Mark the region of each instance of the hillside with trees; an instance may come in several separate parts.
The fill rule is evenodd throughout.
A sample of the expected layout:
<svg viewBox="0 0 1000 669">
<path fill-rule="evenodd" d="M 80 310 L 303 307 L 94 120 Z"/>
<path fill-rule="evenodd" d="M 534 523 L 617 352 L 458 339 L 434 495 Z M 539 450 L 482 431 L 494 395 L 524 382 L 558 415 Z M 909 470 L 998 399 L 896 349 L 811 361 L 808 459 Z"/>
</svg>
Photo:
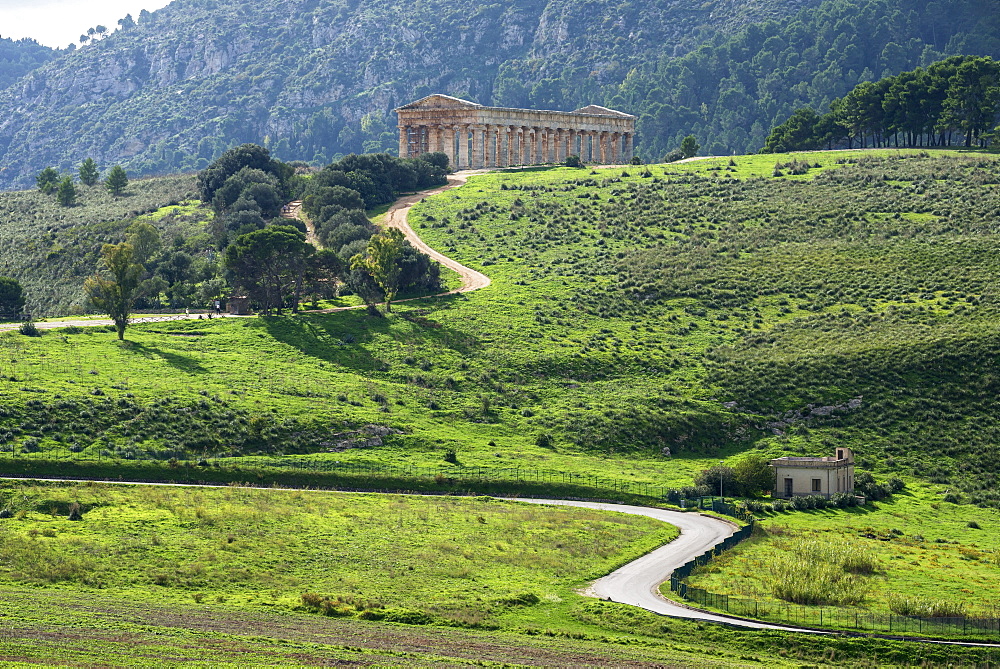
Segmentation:
<svg viewBox="0 0 1000 669">
<path fill-rule="evenodd" d="M 396 151 L 394 107 L 435 91 L 494 105 L 560 109 L 599 103 L 639 115 L 637 152 L 646 160 L 658 160 L 692 134 L 707 154 L 758 151 L 770 129 L 802 106 L 822 111 L 857 85 L 957 55 L 1000 55 L 998 16 L 977 0 L 758 0 L 721 0 L 696 6 L 673 4 L 566 3 L 560 0 L 517 0 L 513 5 L 451 5 L 435 0 L 415 12 L 393 0 L 360 6 L 327 0 L 268 0 L 250 5 L 232 0 L 177 0 L 163 9 L 120 22 L 119 29 L 36 68 L 49 55 L 19 43 L 26 61 L 6 69 L 19 79 L 0 93 L 0 107 L 8 111 L 0 122 L 0 186 L 29 186 L 32 173 L 49 164 L 65 171 L 89 154 L 102 163 L 118 163 L 137 176 L 203 169 L 227 149 L 246 142 L 260 143 L 282 160 L 304 160 L 321 166 L 350 153 Z"/>
<path fill-rule="evenodd" d="M 789 119 L 772 130 L 761 152 L 771 153 L 847 146 L 898 147 L 951 146 L 953 141 L 967 146 L 987 146 L 997 139 L 1000 124 L 1000 64 L 989 58 L 963 57 L 956 56 L 929 66 L 856 86 L 849 94 L 832 102 L 828 113 L 821 115 L 807 107 L 797 110 Z"/>
<path fill-rule="evenodd" d="M 25 75 L 60 55 L 60 51 L 38 44 L 35 40 L 27 39 L 13 40 L 9 38 L 0 38 L 0 89 L 6 88 Z"/>
<path fill-rule="evenodd" d="M 38 317 L 89 312 L 93 307 L 83 289 L 84 281 L 100 267 L 105 244 L 131 243 L 144 270 L 135 305 L 136 310 L 200 308 L 239 289 L 250 292 L 255 307 L 265 311 L 295 309 L 299 297 L 321 298 L 353 291 L 372 305 L 385 299 L 382 291 L 366 273 L 349 270 L 352 257 L 364 252 L 377 229 L 369 220 L 365 211 L 394 200 L 399 193 L 444 183 L 443 155 L 401 160 L 385 154 L 350 156 L 315 173 L 297 173 L 295 167 L 272 158 L 266 148 L 245 144 L 227 151 L 201 173 L 131 180 L 120 165 L 100 172 L 89 158 L 76 171 L 84 182 L 49 166 L 37 174 L 35 190 L 0 193 L 0 277 L 12 277 L 24 287 L 28 310 Z M 225 263 L 227 249 L 243 236 L 272 227 L 289 225 L 301 239 L 293 246 L 311 259 L 299 269 L 309 269 L 309 280 L 296 291 L 280 290 L 277 298 L 260 299 L 258 279 L 233 273 Z M 435 292 L 440 284 L 439 267 L 406 243 L 402 249 L 400 286 L 404 291 Z M 313 258 L 313 247 L 304 242 L 305 223 L 279 217 L 283 203 L 303 196 L 323 247 Z M 67 182 L 74 193 L 73 202 L 59 200 Z M 257 236 L 258 241 L 274 236 L 270 232 Z M 342 279 L 340 288 L 332 278 Z"/>
<path fill-rule="evenodd" d="M 817 0 L 720 0 L 695 6 L 684 4 L 571 3 L 560 0 L 517 0 L 508 6 L 425 2 L 419 12 L 394 0 L 359 5 L 332 0 L 265 0 L 251 4 L 229 0 L 177 0 L 163 9 L 121 22 L 119 29 L 28 73 L 0 95 L 0 159 L 7 168 L 0 175 L 0 186 L 30 186 L 30 175 L 49 164 L 65 171 L 89 154 L 101 163 L 119 163 L 136 176 L 202 169 L 230 147 L 250 141 L 267 147 L 281 160 L 307 160 L 318 166 L 350 153 L 395 151 L 397 134 L 391 109 L 420 96 L 439 91 L 488 104 L 568 109 L 607 100 L 621 83 L 648 63 L 685 54 L 713 35 L 731 35 L 754 22 L 782 19 Z"/>
<path fill-rule="evenodd" d="M 801 107 L 822 110 L 860 84 L 931 64 L 953 54 L 1000 57 L 1000 14 L 978 0 L 829 0 L 818 7 L 805 9 L 792 18 L 750 26 L 735 36 L 720 36 L 681 58 L 664 57 L 630 75 L 615 93 L 608 96 L 607 105 L 639 115 L 640 154 L 650 160 L 658 159 L 690 133 L 698 137 L 707 155 L 755 152 L 763 146 L 769 131 Z"/>
</svg>

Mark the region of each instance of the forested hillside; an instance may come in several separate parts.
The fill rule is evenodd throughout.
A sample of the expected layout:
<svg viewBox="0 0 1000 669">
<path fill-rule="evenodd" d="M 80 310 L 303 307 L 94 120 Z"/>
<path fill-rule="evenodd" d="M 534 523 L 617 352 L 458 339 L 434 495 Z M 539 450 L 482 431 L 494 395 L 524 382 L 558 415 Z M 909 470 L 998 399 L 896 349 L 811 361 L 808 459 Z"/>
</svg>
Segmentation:
<svg viewBox="0 0 1000 669">
<path fill-rule="evenodd" d="M 0 88 L 5 88 L 9 86 L 19 78 L 58 56 L 60 51 L 38 44 L 36 41 L 29 39 L 13 40 L 9 38 L 0 38 Z"/>
<path fill-rule="evenodd" d="M 569 109 L 599 101 L 641 63 L 686 52 L 714 33 L 728 35 L 754 21 L 782 17 L 815 0 L 717 0 L 704 4 L 591 2 L 573 3 L 562 0 L 519 0 L 493 5 L 422 0 L 418 5 L 389 0 L 361 4 L 339 0 L 263 0 L 252 4 L 230 0 L 177 0 L 162 10 L 143 14 L 107 38 L 85 46 L 30 74 L 0 96 L 0 158 L 7 167 L 0 177 L 0 186 L 29 186 L 32 174 L 48 164 L 65 169 L 91 154 L 100 164 L 122 162 L 130 173 L 145 174 L 200 169 L 230 147 L 247 141 L 265 144 L 282 160 L 303 159 L 322 164 L 344 153 L 396 148 L 395 106 L 436 91 L 484 102 Z"/>
<path fill-rule="evenodd" d="M 44 54 L 26 57 L 25 76 L 0 94 L 1 186 L 30 186 L 32 175 L 48 164 L 65 170 L 89 154 L 102 165 L 119 163 L 137 175 L 201 169 L 229 147 L 246 142 L 262 143 L 281 160 L 305 159 L 322 165 L 342 154 L 396 149 L 394 106 L 435 91 L 489 104 L 564 109 L 597 102 L 640 115 L 638 153 L 647 160 L 659 159 L 689 133 L 697 136 L 706 154 L 758 151 L 771 128 L 805 105 L 821 112 L 856 85 L 959 54 L 1000 56 L 999 15 L 983 0 L 795 0 L 714 0 L 704 4 L 573 2 L 562 0 L 515 0 L 502 6 L 423 0 L 415 6 L 392 0 L 361 4 L 339 0 L 266 0 L 251 4 L 228 0 L 176 0 L 166 8 L 122 23 L 120 31 L 27 72 Z"/>
<path fill-rule="evenodd" d="M 965 146 L 988 145 L 996 140 L 1000 110 L 1000 63 L 988 58 L 955 56 L 932 65 L 856 86 L 847 96 L 833 101 L 830 112 L 822 115 L 807 107 L 798 110 L 786 121 L 772 130 L 761 152 L 771 153 L 832 147 L 846 144 L 850 149 L 856 142 L 863 148 L 869 143 L 873 146 L 950 146 L 955 139 L 961 139 Z"/>
<path fill-rule="evenodd" d="M 681 58 L 662 57 L 658 63 L 628 77 L 616 95 L 609 96 L 608 105 L 639 115 L 640 151 L 648 160 L 661 156 L 689 133 L 701 139 L 703 153 L 718 155 L 759 151 L 770 129 L 786 120 L 797 109 L 808 106 L 821 113 L 860 82 L 872 81 L 958 54 L 1000 56 L 1000 16 L 995 3 L 982 0 L 830 0 L 815 8 L 808 8 L 786 21 L 751 26 L 734 37 L 720 37 Z"/>
</svg>

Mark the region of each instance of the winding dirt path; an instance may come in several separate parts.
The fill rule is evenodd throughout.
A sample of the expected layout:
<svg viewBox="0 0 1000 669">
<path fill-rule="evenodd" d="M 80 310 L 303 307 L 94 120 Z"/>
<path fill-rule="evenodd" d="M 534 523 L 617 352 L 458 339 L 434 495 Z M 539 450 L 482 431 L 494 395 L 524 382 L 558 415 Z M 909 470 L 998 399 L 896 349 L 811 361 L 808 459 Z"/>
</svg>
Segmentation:
<svg viewBox="0 0 1000 669">
<path fill-rule="evenodd" d="M 438 188 L 401 198 L 394 203 L 387 213 L 386 220 L 388 227 L 399 229 L 410 244 L 444 266 L 458 273 L 462 280 L 462 285 L 458 289 L 439 294 L 444 295 L 469 292 L 489 286 L 492 281 L 486 275 L 465 266 L 435 250 L 425 243 L 408 224 L 408 214 L 413 205 L 428 197 L 462 185 L 466 182 L 468 176 L 483 171 L 465 171 L 449 175 L 447 184 Z"/>
</svg>

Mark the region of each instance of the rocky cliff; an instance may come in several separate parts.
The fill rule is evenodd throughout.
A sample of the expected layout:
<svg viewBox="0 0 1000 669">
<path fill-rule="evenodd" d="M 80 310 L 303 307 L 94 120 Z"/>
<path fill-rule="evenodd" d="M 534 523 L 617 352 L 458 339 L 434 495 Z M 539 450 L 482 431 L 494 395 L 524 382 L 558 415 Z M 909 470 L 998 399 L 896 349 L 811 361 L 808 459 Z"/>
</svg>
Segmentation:
<svg viewBox="0 0 1000 669">
<path fill-rule="evenodd" d="M 0 158 L 7 169 L 0 172 L 0 186 L 30 186 L 34 173 L 49 164 L 68 170 L 90 155 L 104 167 L 121 161 L 132 173 L 157 173 L 201 167 L 231 145 L 247 141 L 264 143 L 280 158 L 327 161 L 339 153 L 391 149 L 397 140 L 392 107 L 432 92 L 444 92 L 485 103 L 570 109 L 603 99 L 606 90 L 621 83 L 635 67 L 686 52 L 705 39 L 766 18 L 785 16 L 811 0 L 710 0 L 700 4 L 670 0 L 641 3 L 615 0 L 511 0 L 497 4 L 435 0 L 378 0 L 363 5 L 355 0 L 176 0 L 164 9 L 141 15 L 139 22 L 33 70 L 0 94 Z"/>
</svg>

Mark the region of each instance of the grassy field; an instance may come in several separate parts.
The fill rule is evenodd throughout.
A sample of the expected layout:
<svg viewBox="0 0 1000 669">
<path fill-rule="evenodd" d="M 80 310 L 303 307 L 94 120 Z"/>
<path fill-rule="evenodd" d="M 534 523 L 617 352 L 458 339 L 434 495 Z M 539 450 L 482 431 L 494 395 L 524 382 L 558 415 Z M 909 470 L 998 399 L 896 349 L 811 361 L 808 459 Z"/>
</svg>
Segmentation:
<svg viewBox="0 0 1000 669">
<path fill-rule="evenodd" d="M 320 609 L 325 599 L 333 608 L 321 609 L 336 616 L 365 616 L 375 619 L 412 616 L 465 625 L 488 624 L 521 607 L 536 607 L 540 617 L 589 579 L 597 577 L 677 536 L 676 528 L 646 518 L 575 509 L 538 507 L 488 498 L 416 497 L 310 491 L 290 492 L 229 487 L 200 489 L 99 484 L 44 486 L 5 485 L 0 504 L 15 516 L 0 524 L 4 556 L 0 577 L 6 584 L 110 590 L 139 600 L 153 592 L 159 601 L 189 601 Z M 82 522 L 66 520 L 72 507 L 83 514 Z M 305 591 L 319 598 L 304 602 Z"/>
<path fill-rule="evenodd" d="M 934 486 L 913 483 L 908 490 L 869 507 L 771 514 L 761 524 L 761 533 L 693 573 L 688 583 L 718 593 L 750 598 L 769 603 L 795 602 L 815 606 L 850 606 L 874 613 L 931 616 L 962 615 L 999 618 L 1000 584 L 996 577 L 1000 559 L 1000 543 L 996 531 L 1000 518 L 994 510 L 941 501 Z"/>
<path fill-rule="evenodd" d="M 744 632 L 665 618 L 635 608 L 582 597 L 575 591 L 591 579 L 677 534 L 673 528 L 645 518 L 561 507 L 542 507 L 486 498 L 444 498 L 231 488 L 197 489 L 104 484 L 18 485 L 7 482 L 0 489 L 0 505 L 14 514 L 0 521 L 0 621 L 0 660 L 144 666 L 174 662 L 262 664 L 312 663 L 459 665 L 473 664 L 663 666 L 801 666 L 802 662 L 874 667 L 880 664 L 969 665 L 990 661 L 992 650 L 928 647 L 870 639 L 824 639 L 798 635 Z M 66 519 L 76 504 L 83 515 L 79 522 Z"/>
</svg>

